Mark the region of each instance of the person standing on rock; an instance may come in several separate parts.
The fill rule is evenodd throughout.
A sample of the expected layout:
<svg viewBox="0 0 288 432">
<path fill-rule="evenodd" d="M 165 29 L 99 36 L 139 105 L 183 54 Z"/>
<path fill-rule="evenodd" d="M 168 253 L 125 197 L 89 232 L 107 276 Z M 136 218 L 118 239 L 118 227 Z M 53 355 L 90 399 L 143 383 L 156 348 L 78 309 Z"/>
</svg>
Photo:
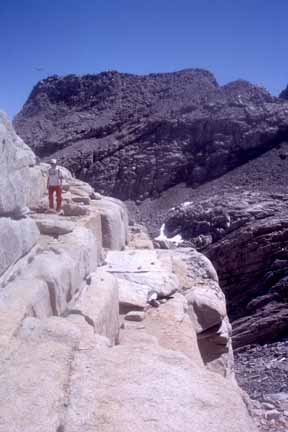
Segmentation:
<svg viewBox="0 0 288 432">
<path fill-rule="evenodd" d="M 59 211 L 61 210 L 62 196 L 62 186 L 63 176 L 60 170 L 57 166 L 57 162 L 55 158 L 50 161 L 50 167 L 48 171 L 47 187 L 48 191 L 49 199 L 49 205 L 50 209 L 54 209 L 54 193 L 56 193 L 56 210 Z"/>
</svg>

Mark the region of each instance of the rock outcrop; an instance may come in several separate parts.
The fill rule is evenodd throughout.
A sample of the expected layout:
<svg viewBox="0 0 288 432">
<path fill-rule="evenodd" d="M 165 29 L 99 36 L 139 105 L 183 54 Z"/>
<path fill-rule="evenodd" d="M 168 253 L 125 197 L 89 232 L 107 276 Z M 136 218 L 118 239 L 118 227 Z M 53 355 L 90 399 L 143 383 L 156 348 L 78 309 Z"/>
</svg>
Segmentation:
<svg viewBox="0 0 288 432">
<path fill-rule="evenodd" d="M 30 179 L 30 172 L 29 168 L 35 166 L 36 157 L 26 144 L 16 134 L 4 113 L 0 113 L 0 162 L 1 166 L 0 179 L 1 196 L 0 207 L 0 216 L 7 215 L 16 213 L 20 214 L 21 210 L 27 203 L 27 197 L 32 186 Z"/>
<path fill-rule="evenodd" d="M 87 184 L 75 179 L 64 169 L 63 214 L 51 213 L 47 208 L 47 196 L 43 188 L 47 166 L 42 164 L 29 167 L 29 162 L 25 167 L 27 174 L 21 186 L 24 190 L 35 189 L 35 195 L 25 194 L 25 200 L 0 215 L 0 224 L 9 219 L 9 235 L 0 245 L 1 258 L 0 289 L 0 431 L 31 432 L 124 431 L 138 429 L 149 432 L 173 430 L 181 432 L 195 429 L 200 432 L 227 431 L 243 432 L 256 430 L 241 392 L 234 378 L 230 335 L 224 296 L 219 287 L 216 272 L 207 258 L 189 249 L 172 254 L 168 251 L 153 250 L 146 235 L 128 227 L 128 216 L 126 206 L 118 200 L 99 195 Z M 7 142 L 13 132 L 5 119 L 1 126 Z M 22 223 L 33 226 L 28 242 Z M 4 152 L 3 170 L 10 172 Z M 0 203 L 5 201 L 0 190 Z M 124 319 L 128 311 L 130 319 Z"/>
<path fill-rule="evenodd" d="M 205 256 L 190 248 L 177 248 L 173 253 L 176 274 L 179 276 L 181 283 L 181 291 L 185 297 L 187 302 L 189 316 L 196 331 L 199 349 L 203 360 L 207 368 L 211 370 L 216 371 L 226 377 L 233 379 L 234 375 L 233 364 L 233 354 L 231 342 L 232 329 L 227 314 L 226 305 L 224 299 L 224 295 L 219 285 L 218 276 L 212 264 Z"/>
<path fill-rule="evenodd" d="M 1 168 L 0 175 L 0 238 L 1 242 L 0 257 L 0 276 L 12 265 L 19 259 L 31 250 L 38 240 L 39 236 L 39 232 L 37 227 L 33 220 L 26 220 L 22 218 L 26 211 L 25 207 L 29 204 L 29 193 L 32 188 L 30 173 L 30 167 L 34 167 L 36 159 L 33 153 L 16 134 L 4 113 L 0 113 L 0 164 Z"/>
<path fill-rule="evenodd" d="M 107 72 L 96 75 L 51 77 L 39 82 L 34 88 L 22 110 L 15 118 L 14 125 L 19 134 L 40 157 L 53 155 L 81 179 L 89 182 L 98 190 L 122 199 L 141 200 L 148 197 L 156 197 L 170 187 L 183 182 L 194 186 L 219 176 L 261 154 L 284 141 L 288 135 L 288 104 L 285 100 L 273 97 L 264 89 L 240 80 L 220 87 L 211 73 L 197 68 L 174 73 L 137 76 L 115 72 Z"/>
<path fill-rule="evenodd" d="M 229 315 L 233 323 L 233 339 L 235 347 L 256 342 L 266 343 L 287 334 L 288 326 L 287 291 L 287 252 L 288 224 L 287 213 L 288 205 L 287 196 L 281 193 L 277 194 L 244 192 L 233 192 L 215 195 L 211 198 L 198 203 L 187 203 L 174 209 L 168 214 L 165 225 L 166 232 L 170 235 L 181 234 L 184 239 L 189 241 L 211 259 L 220 277 L 220 284 L 227 296 Z"/>
<path fill-rule="evenodd" d="M 123 252 L 113 251 L 108 251 L 106 259 L 106 264 L 104 268 L 108 272 L 114 275 L 119 281 L 120 309 L 129 307 L 142 308 L 146 306 L 149 293 L 153 291 L 157 294 L 157 298 L 166 298 L 174 294 L 180 287 L 179 281 L 173 270 L 173 264 L 171 255 L 163 259 L 161 255 L 154 250 L 128 250 Z"/>
</svg>

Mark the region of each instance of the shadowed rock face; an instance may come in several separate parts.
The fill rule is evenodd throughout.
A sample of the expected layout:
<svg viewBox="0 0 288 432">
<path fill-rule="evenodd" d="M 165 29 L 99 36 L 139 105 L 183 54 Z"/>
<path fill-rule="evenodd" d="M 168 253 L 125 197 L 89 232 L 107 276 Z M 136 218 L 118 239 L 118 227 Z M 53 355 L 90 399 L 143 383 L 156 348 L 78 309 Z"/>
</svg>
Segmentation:
<svg viewBox="0 0 288 432">
<path fill-rule="evenodd" d="M 276 194 L 249 192 L 231 192 L 217 195 L 211 198 L 198 203 L 191 203 L 177 207 L 167 215 L 165 226 L 167 234 L 171 236 L 181 233 L 184 239 L 192 241 L 193 245 L 207 255 L 215 266 L 220 278 L 220 284 L 227 296 L 228 308 L 233 325 L 233 341 L 235 347 L 257 342 L 266 343 L 287 334 L 288 328 L 288 292 L 287 288 L 288 262 L 287 248 L 288 234 L 288 220 L 287 215 L 288 205 L 287 196 L 282 194 Z"/>
<path fill-rule="evenodd" d="M 279 98 L 286 100 L 288 100 L 288 86 L 283 90 L 282 90 L 279 96 Z"/>
<path fill-rule="evenodd" d="M 22 110 L 15 118 L 14 125 L 18 133 L 40 157 L 54 156 L 81 179 L 89 182 L 100 191 L 125 199 L 140 199 L 157 196 L 170 187 L 183 182 L 195 186 L 217 177 L 255 157 L 285 140 L 288 128 L 288 102 L 272 97 L 268 92 L 245 81 L 236 81 L 220 87 L 211 73 L 197 68 L 173 73 L 140 76 L 110 72 L 79 77 L 74 75 L 63 77 L 54 76 L 40 82 L 36 85 Z"/>
</svg>

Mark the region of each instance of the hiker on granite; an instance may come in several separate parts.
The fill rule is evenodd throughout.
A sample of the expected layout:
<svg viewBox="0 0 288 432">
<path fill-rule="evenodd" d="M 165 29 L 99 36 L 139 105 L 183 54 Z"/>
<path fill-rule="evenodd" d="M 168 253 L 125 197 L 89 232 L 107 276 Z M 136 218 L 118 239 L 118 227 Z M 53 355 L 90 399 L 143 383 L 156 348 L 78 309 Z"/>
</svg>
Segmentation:
<svg viewBox="0 0 288 432">
<path fill-rule="evenodd" d="M 56 210 L 59 211 L 61 210 L 62 196 L 62 186 L 63 176 L 60 170 L 61 169 L 57 167 L 57 163 L 56 159 L 52 159 L 50 162 L 51 167 L 49 168 L 48 173 L 47 186 L 49 198 L 49 205 L 50 209 L 54 209 L 54 193 L 56 193 Z"/>
</svg>

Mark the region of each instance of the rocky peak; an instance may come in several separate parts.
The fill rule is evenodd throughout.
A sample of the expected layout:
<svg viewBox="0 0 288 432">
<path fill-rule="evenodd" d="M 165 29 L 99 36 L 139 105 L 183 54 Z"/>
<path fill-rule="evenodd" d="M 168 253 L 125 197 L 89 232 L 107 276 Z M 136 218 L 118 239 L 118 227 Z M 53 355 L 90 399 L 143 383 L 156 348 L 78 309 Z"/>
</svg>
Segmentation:
<svg viewBox="0 0 288 432">
<path fill-rule="evenodd" d="M 212 89 L 218 86 L 216 80 L 210 72 L 199 69 L 188 69 L 174 73 L 152 74 L 145 76 L 122 73 L 115 71 L 109 71 L 96 74 L 59 76 L 55 75 L 43 80 L 36 84 L 23 108 L 23 116 L 32 116 L 36 113 L 30 108 L 38 101 L 38 109 L 47 109 L 45 104 L 58 106 L 63 109 L 65 105 L 69 110 L 90 109 L 97 111 L 102 107 L 112 111 L 118 108 L 117 103 L 121 97 L 124 107 L 132 110 L 143 105 L 151 104 L 163 99 L 183 93 L 187 90 L 193 95 L 193 89 L 197 94 L 202 88 L 202 91 Z"/>
<path fill-rule="evenodd" d="M 243 99 L 243 106 L 245 102 L 251 102 L 256 104 L 271 103 L 276 102 L 277 98 L 273 97 L 265 88 L 251 84 L 251 83 L 245 80 L 237 80 L 224 85 L 223 88 L 224 94 L 231 98 L 238 98 Z"/>
<path fill-rule="evenodd" d="M 194 187 L 218 176 L 262 154 L 286 139 L 288 132 L 288 105 L 286 101 L 272 97 L 267 91 L 246 81 L 239 80 L 221 87 L 210 72 L 199 69 L 188 69 L 183 71 L 142 76 L 115 72 L 105 72 L 95 75 L 52 77 L 42 81 L 36 85 L 20 113 L 16 116 L 14 124 L 17 131 L 40 157 L 54 155 L 78 177 L 105 192 L 122 199 L 142 200 L 148 197 L 157 197 L 171 187 L 183 182 Z"/>
</svg>

